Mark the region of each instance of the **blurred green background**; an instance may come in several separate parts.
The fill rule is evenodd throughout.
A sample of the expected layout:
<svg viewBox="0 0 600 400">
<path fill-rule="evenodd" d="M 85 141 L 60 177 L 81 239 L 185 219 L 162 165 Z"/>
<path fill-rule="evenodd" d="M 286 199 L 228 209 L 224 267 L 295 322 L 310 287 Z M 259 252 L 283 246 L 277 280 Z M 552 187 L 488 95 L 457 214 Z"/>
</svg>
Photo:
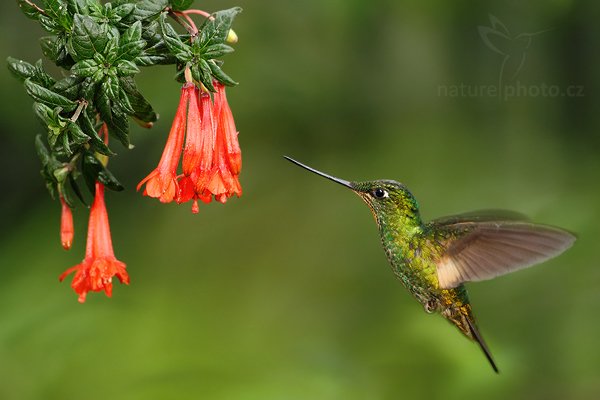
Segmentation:
<svg viewBox="0 0 600 400">
<path fill-rule="evenodd" d="M 75 211 L 76 243 L 69 253 L 59 246 L 59 206 L 45 191 L 33 145 L 35 135 L 43 132 L 31 110 L 31 101 L 5 68 L 0 74 L 3 91 L 0 110 L 0 214 L 2 226 L 0 233 L 0 399 L 457 399 L 596 399 L 600 394 L 600 270 L 597 259 L 600 212 L 600 51 L 600 3 L 591 1 L 459 1 L 327 0 L 284 1 L 212 0 L 195 4 L 210 11 L 240 4 L 245 11 L 233 25 L 241 38 L 234 54 L 226 58 L 225 70 L 241 84 L 228 92 L 240 134 L 244 158 L 242 198 L 201 207 L 199 215 L 192 215 L 188 206 L 162 205 L 135 192 L 135 184 L 157 164 L 180 95 L 170 67 L 142 71 L 138 83 L 162 117 L 150 132 L 132 125 L 135 150 L 119 149 L 110 166 L 128 190 L 107 195 L 116 257 L 127 263 L 131 286 L 115 285 L 113 299 L 93 293 L 82 306 L 67 282 L 58 284 L 57 275 L 83 258 L 88 211 L 81 206 Z M 576 231 L 580 239 L 568 253 L 543 265 L 491 281 L 468 285 L 480 326 L 502 372 L 496 377 L 478 348 L 440 317 L 425 314 L 390 272 L 369 210 L 352 193 L 285 162 L 283 153 L 330 173 L 350 180 L 389 178 L 403 181 L 419 199 L 424 219 L 481 208 L 503 208 L 524 212 L 539 221 Z M 7 2 L 0 17 L 0 50 L 4 59 L 9 55 L 31 61 L 40 58 L 38 25 L 20 15 L 15 2 Z M 491 26 L 490 13 L 513 35 L 543 31 L 528 43 L 525 36 L 498 44 L 510 58 L 503 72 L 505 87 L 527 86 L 527 94 L 506 98 L 464 90 L 481 86 L 498 88 L 503 57 L 484 41 L 477 27 Z M 566 96 L 539 93 L 543 85 L 555 87 Z"/>
</svg>

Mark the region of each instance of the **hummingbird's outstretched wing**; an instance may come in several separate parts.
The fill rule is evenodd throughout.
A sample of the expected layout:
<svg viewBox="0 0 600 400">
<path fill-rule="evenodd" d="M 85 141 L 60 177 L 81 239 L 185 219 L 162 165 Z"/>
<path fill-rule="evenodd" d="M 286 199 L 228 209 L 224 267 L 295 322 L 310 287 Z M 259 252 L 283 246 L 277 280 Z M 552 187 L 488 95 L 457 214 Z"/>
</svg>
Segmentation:
<svg viewBox="0 0 600 400">
<path fill-rule="evenodd" d="M 573 234 L 558 228 L 523 221 L 517 214 L 505 214 L 495 218 L 491 212 L 466 214 L 435 220 L 428 224 L 428 229 L 446 249 L 436 262 L 438 279 L 440 288 L 447 289 L 453 288 L 464 282 L 485 280 L 543 262 L 558 255 L 570 247 L 576 238 Z"/>
</svg>

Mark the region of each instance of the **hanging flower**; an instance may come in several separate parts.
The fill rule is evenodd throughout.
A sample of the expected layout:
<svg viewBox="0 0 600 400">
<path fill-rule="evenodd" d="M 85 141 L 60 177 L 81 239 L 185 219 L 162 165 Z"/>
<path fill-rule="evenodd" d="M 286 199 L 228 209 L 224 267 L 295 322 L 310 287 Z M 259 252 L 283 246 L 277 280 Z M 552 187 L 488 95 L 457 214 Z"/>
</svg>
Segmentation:
<svg viewBox="0 0 600 400">
<path fill-rule="evenodd" d="M 215 106 L 214 106 L 216 125 L 216 145 L 214 151 L 212 172 L 207 186 L 207 190 L 214 195 L 216 200 L 224 204 L 228 198 L 234 195 L 241 196 L 242 190 L 238 178 L 241 168 L 241 152 L 238 141 L 238 133 L 236 129 L 232 113 L 228 104 L 225 92 L 225 86 L 216 81 L 214 84 L 217 91 L 215 95 Z"/>
<path fill-rule="evenodd" d="M 109 298 L 112 294 L 112 279 L 115 275 L 121 283 L 129 284 L 129 278 L 125 264 L 115 258 L 112 245 L 108 216 L 104 199 L 104 185 L 96 181 L 95 188 L 95 198 L 91 208 L 88 227 L 88 233 L 85 258 L 81 263 L 65 271 L 58 279 L 62 282 L 67 275 L 75 272 L 71 285 L 79 296 L 78 301 L 84 303 L 88 291 L 104 291 Z"/>
<path fill-rule="evenodd" d="M 182 203 L 193 200 L 192 212 L 196 214 L 199 210 L 198 205 L 198 199 L 208 204 L 211 200 L 212 196 L 199 182 L 206 179 L 212 168 L 216 134 L 214 125 L 213 104 L 209 94 L 203 91 L 200 95 L 200 103 L 196 102 L 190 102 L 190 106 L 188 118 L 188 126 L 182 163 L 183 175 L 179 182 L 179 186 L 180 190 L 178 194 L 177 202 Z"/>
<path fill-rule="evenodd" d="M 69 250 L 72 246 L 74 234 L 74 229 L 72 211 L 71 209 L 62 196 L 61 195 L 60 200 L 62 209 L 61 214 L 61 222 L 60 233 L 61 241 L 62 245 L 65 250 Z"/>
<path fill-rule="evenodd" d="M 196 213 L 198 209 L 197 199 L 207 203 L 210 202 L 213 195 L 218 202 L 225 203 L 227 199 L 233 195 L 241 196 L 242 192 L 238 178 L 241 168 L 241 151 L 239 147 L 235 125 L 231 111 L 226 99 L 224 85 L 214 81 L 214 85 L 217 90 L 214 96 L 214 106 L 208 93 L 202 93 L 200 107 L 202 116 L 199 130 L 192 133 L 188 130 L 186 141 L 186 149 L 193 149 L 187 159 L 184 149 L 183 166 L 184 176 L 179 182 L 180 190 L 177 202 L 182 203 L 193 199 L 192 212 Z M 199 158 L 192 156 L 199 154 Z"/>
<path fill-rule="evenodd" d="M 199 212 L 198 200 L 208 204 L 214 198 L 223 204 L 232 195 L 241 196 L 242 190 L 238 178 L 241 168 L 241 152 L 238 141 L 238 135 L 232 113 L 227 101 L 224 85 L 214 80 L 213 84 L 216 89 L 213 101 L 207 92 L 199 89 L 191 83 L 186 83 L 183 87 L 179 107 L 159 166 L 138 185 L 138 190 L 146 183 L 144 194 L 166 203 L 175 200 L 180 204 L 193 200 L 192 213 Z M 177 169 L 180 158 L 182 158 L 182 174 L 177 175 Z M 181 147 L 185 138 L 185 145 Z"/>
<path fill-rule="evenodd" d="M 174 200 L 178 192 L 177 173 L 177 169 L 181 155 L 186 127 L 186 119 L 188 115 L 188 107 L 191 98 L 196 97 L 198 89 L 192 83 L 187 83 L 182 88 L 179 104 L 162 156 L 156 169 L 152 172 L 137 185 L 138 192 L 144 184 L 146 185 L 143 194 L 150 197 L 157 198 L 164 203 L 168 203 Z"/>
</svg>

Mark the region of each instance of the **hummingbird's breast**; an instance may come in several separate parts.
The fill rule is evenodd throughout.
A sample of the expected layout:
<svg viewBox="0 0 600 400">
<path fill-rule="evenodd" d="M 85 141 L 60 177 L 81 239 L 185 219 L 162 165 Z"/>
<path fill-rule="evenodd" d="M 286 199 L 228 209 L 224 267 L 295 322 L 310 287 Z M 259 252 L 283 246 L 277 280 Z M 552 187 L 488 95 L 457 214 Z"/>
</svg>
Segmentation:
<svg viewBox="0 0 600 400">
<path fill-rule="evenodd" d="M 400 234 L 391 230 L 382 229 L 380 233 L 383 247 L 393 272 L 410 293 L 422 304 L 426 305 L 433 302 L 439 304 L 444 296 L 443 290 L 439 286 L 435 261 L 440 257 L 440 249 L 432 242 L 418 233 L 409 236 Z"/>
</svg>

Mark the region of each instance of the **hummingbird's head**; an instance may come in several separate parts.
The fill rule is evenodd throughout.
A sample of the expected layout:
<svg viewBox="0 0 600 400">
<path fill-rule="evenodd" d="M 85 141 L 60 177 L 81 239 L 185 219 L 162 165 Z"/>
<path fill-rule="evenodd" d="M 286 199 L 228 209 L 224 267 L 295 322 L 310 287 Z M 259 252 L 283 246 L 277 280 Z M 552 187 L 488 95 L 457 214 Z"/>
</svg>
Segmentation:
<svg viewBox="0 0 600 400">
<path fill-rule="evenodd" d="M 403 225 L 419 226 L 421 221 L 416 200 L 410 191 L 401 183 L 391 180 L 381 180 L 358 182 L 348 181 L 331 176 L 301 163 L 286 156 L 284 157 L 295 164 L 316 174 L 349 188 L 362 198 L 372 211 L 377 222 L 380 227 L 392 223 L 399 223 Z"/>
<path fill-rule="evenodd" d="M 411 222 L 420 222 L 418 204 L 415 198 L 405 185 L 399 182 L 392 180 L 374 180 L 376 181 L 354 182 L 350 182 L 351 189 L 360 196 L 372 211 L 378 224 L 387 223 L 389 218 L 401 219 L 404 223 Z"/>
</svg>

